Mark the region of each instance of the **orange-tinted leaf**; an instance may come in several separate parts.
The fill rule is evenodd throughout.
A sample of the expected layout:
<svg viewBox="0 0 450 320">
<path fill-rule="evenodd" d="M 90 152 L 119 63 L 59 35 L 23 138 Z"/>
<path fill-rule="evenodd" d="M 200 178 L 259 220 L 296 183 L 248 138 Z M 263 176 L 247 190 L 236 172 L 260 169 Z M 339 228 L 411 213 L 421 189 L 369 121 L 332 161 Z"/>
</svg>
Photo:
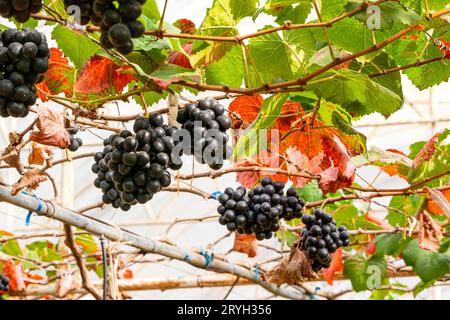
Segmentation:
<svg viewBox="0 0 450 320">
<path fill-rule="evenodd" d="M 3 275 L 9 278 L 10 280 L 9 286 L 11 291 L 23 291 L 26 287 L 25 280 L 24 282 L 24 277 L 23 268 L 21 263 L 16 264 L 16 265 L 11 262 L 4 262 L 3 265 Z"/>
<path fill-rule="evenodd" d="M 443 209 L 437 204 L 435 200 L 431 198 L 431 199 L 428 200 L 427 205 L 429 211 L 434 214 L 439 215 L 443 215 L 444 213 Z M 441 192 L 441 193 L 448 202 L 450 202 L 450 189 L 445 190 L 439 192 Z"/>
<path fill-rule="evenodd" d="M 189 69 L 193 69 L 193 68 L 190 61 L 188 57 L 177 51 L 174 50 L 169 53 L 169 55 L 166 61 L 170 64 L 178 65 L 178 66 Z M 189 42 L 189 43 L 182 45 L 183 50 L 189 55 L 191 53 L 193 44 L 191 43 L 193 42 Z"/>
<path fill-rule="evenodd" d="M 415 169 L 421 164 L 425 161 L 430 160 L 436 150 L 436 143 L 440 134 L 441 133 L 436 133 L 422 148 L 413 160 L 412 169 Z"/>
<path fill-rule="evenodd" d="M 233 111 L 230 114 L 233 124 L 233 128 L 237 129 L 240 128 L 244 129 L 250 125 L 257 117 L 260 111 L 263 100 L 262 96 L 257 95 L 255 96 L 240 96 L 234 99 L 229 106 L 229 111 Z"/>
<path fill-rule="evenodd" d="M 122 69 L 110 59 L 102 56 L 95 55 L 86 62 L 81 71 L 79 76 L 76 81 L 73 88 L 74 93 L 79 94 L 98 94 L 121 93 L 124 88 L 135 78 L 129 74 L 123 73 Z"/>
<path fill-rule="evenodd" d="M 29 164 L 43 165 L 45 159 L 44 152 L 43 148 L 39 146 L 35 143 L 33 141 L 32 145 L 32 149 L 29 155 L 28 160 Z"/>
<path fill-rule="evenodd" d="M 233 250 L 239 252 L 247 254 L 247 256 L 251 258 L 256 256 L 257 254 L 257 243 L 256 236 L 253 234 L 248 235 L 246 234 L 241 234 L 237 232 L 235 232 L 235 238 Z"/>
<path fill-rule="evenodd" d="M 332 255 L 332 259 L 329 267 L 323 270 L 323 274 L 325 279 L 329 285 L 332 285 L 333 283 L 334 274 L 338 272 L 342 272 L 343 270 L 342 255 L 342 248 L 338 248 Z"/>
<path fill-rule="evenodd" d="M 69 65 L 68 59 L 63 56 L 63 52 L 57 48 L 50 48 L 49 68 L 45 75 L 44 80 L 40 83 L 36 85 L 38 89 L 48 94 L 52 94 L 52 95 L 64 92 L 67 95 L 71 94 L 75 76 L 76 72 L 75 68 Z M 43 101 L 47 101 L 47 97 L 38 91 L 38 96 Z"/>
<path fill-rule="evenodd" d="M 173 25 L 177 28 L 180 29 L 181 33 L 190 34 L 195 34 L 197 30 L 195 25 L 191 20 L 187 19 L 180 19 L 176 21 L 175 21 Z"/>
<path fill-rule="evenodd" d="M 47 176 L 43 173 L 38 170 L 40 169 L 34 169 L 27 171 L 12 187 L 11 195 L 15 195 L 19 192 L 24 189 L 33 190 L 37 189 L 40 183 L 46 180 L 47 180 Z"/>
<path fill-rule="evenodd" d="M 38 110 L 38 115 L 37 126 L 40 131 L 33 131 L 30 136 L 31 140 L 38 143 L 51 146 L 55 146 L 61 148 L 67 148 L 70 144 L 70 136 L 64 126 L 64 120 L 62 116 L 58 113 L 52 109 L 42 106 Z"/>
<path fill-rule="evenodd" d="M 133 279 L 133 271 L 129 269 L 121 269 L 120 271 L 119 269 L 118 275 L 119 279 Z"/>
<path fill-rule="evenodd" d="M 237 174 L 237 181 L 242 185 L 248 188 L 252 187 L 261 179 L 266 176 L 269 176 L 272 180 L 277 181 L 287 182 L 289 176 L 282 174 L 277 174 L 272 171 L 266 171 L 262 169 L 267 168 L 278 168 L 283 170 L 287 170 L 287 166 L 285 162 L 273 153 L 266 150 L 262 150 L 259 154 L 251 158 L 244 159 L 234 164 L 237 167 L 253 167 L 251 166 L 261 167 L 262 171 L 253 172 L 249 171 L 239 172 Z"/>
</svg>

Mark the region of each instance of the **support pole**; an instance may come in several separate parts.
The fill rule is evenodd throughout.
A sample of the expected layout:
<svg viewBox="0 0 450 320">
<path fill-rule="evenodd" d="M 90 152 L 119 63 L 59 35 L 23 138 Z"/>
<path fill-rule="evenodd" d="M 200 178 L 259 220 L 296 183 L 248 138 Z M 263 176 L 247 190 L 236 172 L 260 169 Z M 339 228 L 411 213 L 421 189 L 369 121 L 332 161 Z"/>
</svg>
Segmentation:
<svg viewBox="0 0 450 320">
<path fill-rule="evenodd" d="M 91 217 L 80 214 L 58 205 L 23 192 L 13 197 L 9 188 L 0 185 L 0 200 L 5 201 L 17 206 L 34 212 L 39 215 L 54 219 L 92 233 L 98 236 L 102 235 L 112 241 L 118 241 L 142 250 L 144 252 L 158 254 L 182 261 L 196 267 L 217 272 L 228 273 L 247 279 L 262 286 L 267 290 L 277 295 L 292 299 L 306 299 L 307 297 L 304 293 L 289 287 L 278 287 L 265 281 L 260 278 L 259 273 L 246 268 L 199 254 L 193 251 L 176 247 L 154 240 L 136 234 L 113 225 Z"/>
</svg>

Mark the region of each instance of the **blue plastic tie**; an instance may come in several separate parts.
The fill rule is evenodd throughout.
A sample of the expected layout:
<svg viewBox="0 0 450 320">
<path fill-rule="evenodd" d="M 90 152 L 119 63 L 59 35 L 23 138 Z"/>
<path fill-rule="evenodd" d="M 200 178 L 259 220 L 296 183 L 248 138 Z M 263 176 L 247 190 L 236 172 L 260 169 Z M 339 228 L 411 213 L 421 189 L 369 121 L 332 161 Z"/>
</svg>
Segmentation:
<svg viewBox="0 0 450 320">
<path fill-rule="evenodd" d="M 35 198 L 38 202 L 37 208 L 34 211 L 38 212 L 42 210 L 43 206 L 43 204 L 39 198 L 36 195 L 28 193 L 29 192 L 23 191 L 21 192 L 24 194 L 29 195 Z M 25 220 L 25 225 L 28 226 L 30 225 L 31 219 L 33 212 L 32 210 L 29 210 Z"/>
<path fill-rule="evenodd" d="M 316 295 L 317 293 L 320 289 L 320 287 L 316 287 L 314 293 L 310 294 L 309 293 L 310 300 L 315 300 Z"/>
<path fill-rule="evenodd" d="M 211 197 L 216 200 L 218 200 L 218 196 L 223 193 L 219 191 L 214 191 L 216 192 L 211 193 Z"/>
<path fill-rule="evenodd" d="M 258 265 L 256 265 L 255 268 L 255 276 L 256 280 L 259 280 L 260 278 L 260 270 Z"/>
<path fill-rule="evenodd" d="M 189 262 L 193 260 L 192 259 L 190 255 L 186 253 L 184 257 L 184 260 Z"/>
<path fill-rule="evenodd" d="M 205 265 L 203 266 L 207 267 L 211 265 L 213 261 L 213 253 L 212 255 L 208 254 L 205 250 L 202 249 L 200 253 L 203 257 L 204 255 L 205 261 Z"/>
</svg>

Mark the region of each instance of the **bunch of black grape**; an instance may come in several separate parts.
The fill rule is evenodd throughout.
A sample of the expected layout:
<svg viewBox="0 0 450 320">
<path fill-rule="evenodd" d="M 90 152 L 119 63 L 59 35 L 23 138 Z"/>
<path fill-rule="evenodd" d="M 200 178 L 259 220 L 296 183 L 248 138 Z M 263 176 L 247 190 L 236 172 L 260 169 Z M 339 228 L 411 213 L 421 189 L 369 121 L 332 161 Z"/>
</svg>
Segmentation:
<svg viewBox="0 0 450 320">
<path fill-rule="evenodd" d="M 9 290 L 9 286 L 10 280 L 8 277 L 1 275 L 0 276 L 0 292 L 3 291 L 7 291 Z"/>
<path fill-rule="evenodd" d="M 193 154 L 196 160 L 200 163 L 205 163 L 215 170 L 220 169 L 223 165 L 224 160 L 230 158 L 232 152 L 231 147 L 227 145 L 228 137 L 226 132 L 231 126 L 231 119 L 225 113 L 224 107 L 217 101 L 213 99 L 206 99 L 198 102 L 198 104 L 188 104 L 186 108 L 179 111 L 177 116 L 177 120 L 182 126 L 182 128 L 188 131 L 190 135 L 190 154 Z M 188 145 L 185 150 L 189 149 Z"/>
<path fill-rule="evenodd" d="M 2 44 L 0 47 L 0 116 L 5 117 L 26 117 L 29 112 L 29 107 L 35 104 L 37 98 L 35 84 L 42 81 L 45 73 L 48 69 L 49 49 L 44 35 L 37 31 L 27 28 L 22 29 L 24 30 L 8 29 L 1 33 Z"/>
<path fill-rule="evenodd" d="M 92 167 L 92 171 L 98 175 L 93 185 L 102 190 L 104 203 L 111 204 L 116 208 L 120 208 L 124 211 L 128 211 L 132 205 L 139 203 L 143 204 L 151 200 L 154 194 L 158 192 L 164 187 L 170 186 L 171 178 L 167 168 L 177 169 L 181 168 L 181 163 L 175 163 L 171 158 L 172 151 L 176 144 L 171 137 L 176 128 L 164 125 L 162 116 L 154 113 L 150 118 L 140 117 L 135 121 L 133 128 L 135 135 L 126 129 L 118 134 L 114 134 L 104 141 L 104 150 L 95 154 L 94 158 L 96 162 Z"/>
<path fill-rule="evenodd" d="M 83 144 L 83 142 L 81 138 L 77 137 L 76 136 L 79 130 L 79 127 L 76 125 L 66 129 L 70 135 L 70 145 L 68 146 L 68 150 L 70 150 L 72 152 L 76 152 Z"/>
<path fill-rule="evenodd" d="M 20 23 L 24 23 L 30 18 L 31 14 L 36 14 L 41 10 L 42 6 L 42 0 L 0 0 L 0 15 L 5 18 L 9 18 L 13 17 Z"/>
<path fill-rule="evenodd" d="M 142 10 L 142 6 L 146 0 L 121 0 L 117 1 L 107 0 L 64 0 L 66 9 L 77 5 L 80 9 L 80 22 L 82 25 L 86 24 L 91 20 L 94 25 L 100 26 L 101 33 L 100 40 L 102 47 L 109 49 L 116 48 L 121 54 L 129 54 L 133 49 L 133 44 L 131 38 L 137 38 L 143 35 L 145 30 L 143 23 L 137 20 L 141 16 Z"/>
<path fill-rule="evenodd" d="M 331 214 L 325 212 L 321 209 L 315 209 L 312 215 L 305 215 L 301 218 L 306 228 L 302 228 L 300 235 L 301 237 L 301 249 L 305 250 L 312 263 L 312 269 L 316 272 L 323 268 L 328 268 L 331 262 L 331 253 L 334 253 L 339 247 L 348 246 L 349 244 L 349 234 L 345 226 L 336 227 L 336 223 Z"/>
<path fill-rule="evenodd" d="M 247 194 L 246 189 L 242 186 L 234 190 L 230 187 L 225 189 L 224 193 L 219 196 L 218 199 L 221 205 L 216 209 L 220 215 L 219 223 L 227 226 L 229 231 L 236 231 L 240 233 L 250 234 L 254 233 L 257 240 L 269 239 L 273 236 L 273 232 L 279 231 L 279 220 L 282 218 L 292 219 L 301 217 L 304 205 L 304 201 L 298 197 L 294 188 L 288 188 L 286 195 L 284 195 L 284 183 L 279 181 L 273 182 L 269 177 L 264 177 L 261 181 L 261 185 L 256 187 Z"/>
</svg>

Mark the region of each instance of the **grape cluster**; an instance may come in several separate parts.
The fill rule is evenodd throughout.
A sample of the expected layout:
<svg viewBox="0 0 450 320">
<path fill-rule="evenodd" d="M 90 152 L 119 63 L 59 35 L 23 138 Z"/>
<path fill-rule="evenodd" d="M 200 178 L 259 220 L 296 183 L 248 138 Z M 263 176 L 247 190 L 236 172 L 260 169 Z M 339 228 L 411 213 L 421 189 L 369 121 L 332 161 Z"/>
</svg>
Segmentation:
<svg viewBox="0 0 450 320">
<path fill-rule="evenodd" d="M 133 49 L 133 44 L 130 38 L 137 38 L 143 35 L 145 30 L 143 23 L 137 20 L 141 16 L 142 10 L 142 6 L 146 0 L 120 0 L 116 1 L 108 0 L 64 0 L 66 9 L 74 5 L 79 7 L 81 16 L 80 24 L 87 24 L 90 20 L 95 25 L 100 26 L 101 33 L 100 40 L 102 47 L 109 49 L 116 48 L 121 54 L 129 54 Z"/>
<path fill-rule="evenodd" d="M 328 268 L 331 262 L 331 253 L 334 253 L 339 247 L 348 246 L 349 244 L 349 234 L 345 226 L 341 226 L 337 228 L 336 223 L 331 214 L 325 212 L 321 209 L 315 209 L 312 215 L 305 215 L 302 217 L 302 221 L 305 226 L 301 231 L 301 248 L 306 251 L 309 258 L 312 262 L 312 267 L 315 272 L 319 271 L 322 268 Z"/>
<path fill-rule="evenodd" d="M 10 280 L 8 277 L 1 275 L 0 276 L 0 292 L 3 291 L 7 291 L 9 290 L 9 286 Z"/>
<path fill-rule="evenodd" d="M 285 186 L 283 182 L 277 181 L 273 182 L 270 178 L 264 177 L 261 181 L 261 185 L 257 186 L 247 194 L 247 189 L 241 186 L 235 190 L 229 187 L 218 198 L 220 204 L 217 210 L 220 215 L 219 223 L 227 226 L 228 231 L 236 231 L 240 233 L 250 234 L 254 233 L 257 240 L 269 239 L 273 236 L 273 232 L 279 231 L 279 220 L 283 218 L 287 219 L 300 218 L 302 215 L 302 210 L 304 206 L 304 201 L 298 197 L 297 193 L 294 188 L 289 188 L 285 196 L 284 191 Z"/>
<path fill-rule="evenodd" d="M 0 116 L 5 117 L 25 117 L 28 115 L 30 106 L 35 104 L 37 97 L 35 84 L 42 81 L 45 73 L 48 69 L 49 49 L 44 35 L 37 31 L 29 28 L 24 28 L 23 30 L 9 29 L 5 30 L 1 34 L 2 45 L 0 47 Z"/>
<path fill-rule="evenodd" d="M 42 6 L 42 0 L 0 0 L 0 15 L 5 18 L 9 18 L 13 17 L 20 23 L 24 23 L 30 18 L 31 14 L 36 14 L 41 10 Z"/>
<path fill-rule="evenodd" d="M 182 126 L 182 128 L 188 131 L 190 135 L 190 154 L 193 154 L 196 160 L 200 163 L 206 163 L 214 170 L 220 169 L 223 165 L 223 160 L 228 159 L 232 152 L 231 147 L 227 145 L 228 139 L 227 130 L 231 128 L 231 119 L 225 113 L 224 107 L 217 101 L 213 99 L 200 100 L 197 105 L 193 103 L 186 106 L 186 108 L 179 111 L 177 116 L 177 120 Z M 209 154 L 205 158 L 205 153 Z"/>
<path fill-rule="evenodd" d="M 71 127 L 66 129 L 69 134 L 70 134 L 70 145 L 68 146 L 68 150 L 72 151 L 70 152 L 75 152 L 83 145 L 83 141 L 78 137 L 76 137 L 77 132 L 78 134 L 79 128 L 77 125 L 75 125 Z"/>
<path fill-rule="evenodd" d="M 154 113 L 150 118 L 140 117 L 135 121 L 133 128 L 135 134 L 125 129 L 118 134 L 112 135 L 104 141 L 104 150 L 95 154 L 94 158 L 96 162 L 92 167 L 92 171 L 98 175 L 93 185 L 102 190 L 104 203 L 111 204 L 116 208 L 120 208 L 124 211 L 128 211 L 132 205 L 139 203 L 143 204 L 151 200 L 154 194 L 158 192 L 164 187 L 170 186 L 171 178 L 166 168 L 179 169 L 182 165 L 172 162 L 171 153 L 176 144 L 171 137 L 176 127 L 164 125 L 162 116 Z"/>
</svg>

